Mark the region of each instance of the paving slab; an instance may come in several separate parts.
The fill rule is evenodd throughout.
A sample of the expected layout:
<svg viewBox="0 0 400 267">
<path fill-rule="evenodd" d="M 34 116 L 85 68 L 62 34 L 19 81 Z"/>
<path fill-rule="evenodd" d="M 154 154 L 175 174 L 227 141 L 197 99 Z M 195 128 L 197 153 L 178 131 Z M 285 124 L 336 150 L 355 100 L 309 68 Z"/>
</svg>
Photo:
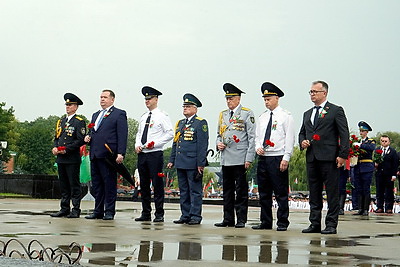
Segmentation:
<svg viewBox="0 0 400 267">
<path fill-rule="evenodd" d="M 6 242 L 14 238 L 26 246 L 32 240 L 37 240 L 46 247 L 55 248 L 59 247 L 67 250 L 71 243 L 76 242 L 83 250 L 80 264 L 84 266 L 94 266 L 103 265 L 116 266 L 211 266 L 221 265 L 226 266 L 260 266 L 266 264 L 279 264 L 289 266 L 317 266 L 321 265 L 344 266 L 377 266 L 400 265 L 400 256 L 398 252 L 400 241 L 400 214 L 386 215 L 371 214 L 367 217 L 353 216 L 350 212 L 340 217 L 337 235 L 302 234 L 301 230 L 309 226 L 307 210 L 290 210 L 290 224 L 287 232 L 276 232 L 276 226 L 271 230 L 254 230 L 250 227 L 259 223 L 259 207 L 249 207 L 248 222 L 245 228 L 237 229 L 232 227 L 218 228 L 212 225 L 222 220 L 222 205 L 203 205 L 203 220 L 201 225 L 176 225 L 172 221 L 180 217 L 179 204 L 165 204 L 165 223 L 135 222 L 133 218 L 140 217 L 141 202 L 117 201 L 117 213 L 113 221 L 93 220 L 84 219 L 84 215 L 88 214 L 95 203 L 91 201 L 82 201 L 82 215 L 80 219 L 53 218 L 48 215 L 58 210 L 59 200 L 22 199 L 6 198 L 0 200 L 0 241 Z"/>
</svg>

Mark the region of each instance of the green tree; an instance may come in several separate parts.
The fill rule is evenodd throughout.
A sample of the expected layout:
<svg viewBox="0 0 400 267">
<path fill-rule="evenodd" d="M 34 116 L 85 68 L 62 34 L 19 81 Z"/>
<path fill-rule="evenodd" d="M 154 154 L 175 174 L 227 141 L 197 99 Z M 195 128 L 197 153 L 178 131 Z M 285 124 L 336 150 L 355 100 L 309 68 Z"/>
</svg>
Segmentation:
<svg viewBox="0 0 400 267">
<path fill-rule="evenodd" d="M 7 162 L 10 157 L 9 151 L 15 141 L 14 136 L 15 119 L 14 114 L 13 116 L 14 111 L 13 107 L 6 109 L 3 107 L 7 104 L 1 101 L 0 106 L 0 141 L 7 141 L 8 145 L 8 149 L 2 149 L 2 153 L 0 156 L 0 161 L 2 161 Z"/>
<path fill-rule="evenodd" d="M 19 124 L 18 131 L 20 135 L 17 141 L 16 152 L 17 152 L 16 165 L 18 167 L 25 173 L 36 174 L 56 174 L 56 168 L 54 167 L 55 159 L 54 155 L 50 152 L 53 146 L 56 122 L 60 117 L 52 115 L 46 119 L 41 117 L 32 122 L 24 122 Z"/>
<path fill-rule="evenodd" d="M 301 191 L 308 190 L 307 183 L 306 163 L 305 154 L 305 150 L 300 150 L 299 146 L 295 146 L 294 149 L 293 153 L 290 160 L 289 167 L 289 183 L 291 186 L 292 190 L 299 191 Z M 295 181 L 297 177 L 297 184 L 295 184 Z"/>
<path fill-rule="evenodd" d="M 136 136 L 138 129 L 138 123 L 139 122 L 134 119 L 130 118 L 128 118 L 128 136 L 127 149 L 124 161 L 124 164 L 128 169 L 132 175 L 133 175 L 137 165 L 137 155 L 135 151 L 135 142 Z"/>
</svg>

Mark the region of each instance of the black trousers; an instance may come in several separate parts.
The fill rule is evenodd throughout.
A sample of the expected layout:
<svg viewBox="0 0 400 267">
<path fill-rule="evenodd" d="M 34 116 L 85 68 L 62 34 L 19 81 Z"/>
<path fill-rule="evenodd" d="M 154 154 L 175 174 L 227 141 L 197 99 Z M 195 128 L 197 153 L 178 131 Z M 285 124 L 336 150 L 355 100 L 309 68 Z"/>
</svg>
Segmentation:
<svg viewBox="0 0 400 267">
<path fill-rule="evenodd" d="M 72 202 L 73 210 L 80 213 L 81 192 L 80 179 L 79 174 L 80 176 L 80 163 L 70 164 L 58 163 L 58 171 L 60 183 L 61 199 L 60 205 L 61 211 L 69 213 L 70 211 L 70 202 Z"/>
<path fill-rule="evenodd" d="M 162 173 L 163 167 L 163 151 L 155 151 L 157 152 L 143 153 L 139 153 L 137 166 L 139 171 L 141 191 L 142 203 L 142 215 L 146 217 L 151 217 L 151 181 L 154 188 L 154 192 L 155 214 L 156 217 L 164 217 L 164 207 L 163 209 L 164 201 L 164 178 L 158 176 L 158 173 Z"/>
<path fill-rule="evenodd" d="M 394 187 L 394 181 L 391 181 L 392 176 L 390 175 L 383 175 L 380 173 L 376 173 L 376 193 L 377 209 L 383 209 L 387 212 L 389 210 L 393 210 L 394 200 L 394 195 L 393 191 Z"/>
<path fill-rule="evenodd" d="M 323 185 L 325 185 L 327 195 L 328 209 L 325 220 L 326 227 L 331 227 L 336 228 L 338 223 L 339 205 L 339 169 L 338 169 L 335 161 L 319 161 L 315 159 L 311 162 L 307 162 L 308 183 L 310 194 L 309 198 L 310 210 L 309 219 L 312 225 L 319 227 L 321 226 L 321 222 L 323 203 L 323 198 L 322 194 L 323 190 Z"/>
<path fill-rule="evenodd" d="M 260 200 L 261 211 L 260 218 L 261 223 L 265 224 L 272 227 L 273 216 L 272 213 L 272 196 L 274 191 L 276 201 L 278 202 L 277 218 L 277 226 L 288 227 L 289 224 L 288 187 L 289 174 L 288 169 L 283 172 L 280 171 L 280 166 L 283 156 L 260 156 L 259 158 L 257 170 L 257 177 Z"/>
<path fill-rule="evenodd" d="M 237 165 L 235 166 L 222 166 L 223 184 L 224 221 L 230 223 L 235 223 L 235 216 L 234 211 L 236 211 L 237 222 L 247 223 L 248 203 L 248 185 L 246 177 L 246 170 L 244 165 Z"/>
</svg>

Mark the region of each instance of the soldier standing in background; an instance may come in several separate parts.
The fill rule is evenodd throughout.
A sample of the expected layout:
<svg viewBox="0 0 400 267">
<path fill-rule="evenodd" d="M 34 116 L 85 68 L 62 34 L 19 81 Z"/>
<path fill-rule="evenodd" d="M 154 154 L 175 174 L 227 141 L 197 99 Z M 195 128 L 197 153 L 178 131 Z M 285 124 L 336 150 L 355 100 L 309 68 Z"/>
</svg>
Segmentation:
<svg viewBox="0 0 400 267">
<path fill-rule="evenodd" d="M 241 106 L 240 102 L 243 91 L 229 83 L 225 83 L 223 87 L 228 108 L 220 113 L 218 124 L 218 132 L 216 144 L 218 151 L 221 151 L 221 161 L 223 180 L 223 193 L 224 213 L 222 222 L 213 224 L 217 227 L 229 227 L 244 228 L 247 221 L 248 205 L 248 184 L 246 176 L 246 171 L 251 165 L 255 156 L 255 127 L 256 129 L 254 114 L 250 109 Z M 235 225 L 235 210 L 237 222 Z"/>
<path fill-rule="evenodd" d="M 71 93 L 66 93 L 64 96 L 67 116 L 57 121 L 55 138 L 52 153 L 57 156 L 58 176 L 59 176 L 61 195 L 61 210 L 50 215 L 52 217 L 58 217 L 79 218 L 81 212 L 80 205 L 81 200 L 80 171 L 81 156 L 80 155 L 80 148 L 84 143 L 84 137 L 86 133 L 86 129 L 85 120 L 75 115 L 79 105 L 83 105 L 83 102 L 75 95 Z M 70 208 L 70 203 L 72 200 L 72 211 Z"/>
</svg>

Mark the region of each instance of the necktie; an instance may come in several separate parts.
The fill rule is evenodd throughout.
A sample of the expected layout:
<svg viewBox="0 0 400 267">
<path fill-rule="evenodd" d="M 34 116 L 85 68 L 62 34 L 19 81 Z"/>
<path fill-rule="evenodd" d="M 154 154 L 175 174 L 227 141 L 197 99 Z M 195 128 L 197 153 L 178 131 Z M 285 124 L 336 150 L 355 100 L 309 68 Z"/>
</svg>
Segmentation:
<svg viewBox="0 0 400 267">
<path fill-rule="evenodd" d="M 150 111 L 149 114 L 146 120 L 145 126 L 143 132 L 141 140 L 142 144 L 144 145 L 147 141 L 148 130 L 150 122 L 151 116 L 152 113 Z"/>
<path fill-rule="evenodd" d="M 314 127 L 317 125 L 319 117 L 319 109 L 322 107 L 318 106 L 315 106 L 314 109 L 316 109 L 314 117 L 313 122 Z"/>
<path fill-rule="evenodd" d="M 232 118 L 234 113 L 233 111 L 230 111 L 230 118 Z"/>
<path fill-rule="evenodd" d="M 267 126 L 264 138 L 264 141 L 263 146 L 266 146 L 266 141 L 270 139 L 271 134 L 272 122 L 272 117 L 273 113 L 271 111 L 270 116 L 270 118 Z"/>
<path fill-rule="evenodd" d="M 387 153 L 387 148 L 383 148 L 383 155 L 384 157 Z"/>
<path fill-rule="evenodd" d="M 104 109 L 99 115 L 99 119 L 96 125 L 95 126 L 95 127 L 96 132 L 99 127 L 104 117 L 104 115 L 106 111 L 106 109 Z"/>
</svg>

